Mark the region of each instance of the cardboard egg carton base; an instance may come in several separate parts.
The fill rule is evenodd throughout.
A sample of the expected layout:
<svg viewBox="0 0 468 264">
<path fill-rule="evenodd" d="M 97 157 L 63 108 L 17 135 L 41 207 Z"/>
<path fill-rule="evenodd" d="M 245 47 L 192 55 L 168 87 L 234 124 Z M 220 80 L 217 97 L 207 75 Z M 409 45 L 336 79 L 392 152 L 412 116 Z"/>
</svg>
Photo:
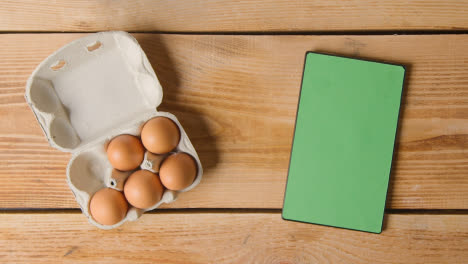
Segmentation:
<svg viewBox="0 0 468 264">
<path fill-rule="evenodd" d="M 169 203 L 175 200 L 178 194 L 192 189 L 201 181 L 203 170 L 198 156 L 182 126 L 174 115 L 164 112 L 158 112 L 156 108 L 162 101 L 162 88 L 145 54 L 136 40 L 126 32 L 99 32 L 76 40 L 63 47 L 51 55 L 38 66 L 27 81 L 25 98 L 35 115 L 51 146 L 63 151 L 73 153 L 72 157 L 67 167 L 67 182 L 83 212 L 92 224 L 103 229 L 112 229 L 127 221 L 136 220 L 143 212 L 157 208 L 163 203 Z M 167 117 L 174 121 L 179 128 L 181 136 L 179 144 L 174 152 L 184 152 L 190 154 L 196 161 L 198 168 L 196 178 L 192 185 L 179 192 L 165 190 L 162 200 L 147 210 L 130 207 L 126 217 L 120 222 L 111 226 L 101 225 L 93 220 L 89 212 L 89 201 L 96 191 L 106 187 L 122 189 L 122 179 L 115 179 L 112 173 L 112 167 L 107 158 L 105 147 L 112 138 L 121 134 L 140 135 L 142 125 L 151 118 L 160 116 Z M 152 162 L 147 155 L 139 168 L 154 171 Z"/>
<path fill-rule="evenodd" d="M 179 193 L 189 191 L 197 185 L 201 179 L 202 173 L 202 168 L 198 156 L 189 139 L 176 117 L 170 113 L 162 112 L 154 112 L 147 115 L 144 121 L 132 124 L 128 129 L 117 130 L 95 146 L 91 146 L 73 155 L 67 167 L 67 181 L 74 194 L 77 201 L 80 205 L 83 212 L 88 218 L 91 223 L 103 229 L 111 229 L 118 226 L 127 221 L 133 221 L 140 217 L 143 212 L 155 209 L 163 203 L 171 203 L 176 199 Z M 122 190 L 122 186 L 118 187 L 119 179 L 115 179 L 112 172 L 113 168 L 107 158 L 106 147 L 109 141 L 116 136 L 123 134 L 128 134 L 136 136 L 140 136 L 141 128 L 146 121 L 152 118 L 161 116 L 167 117 L 176 123 L 181 133 L 181 139 L 177 147 L 173 152 L 184 152 L 189 154 L 195 159 L 198 168 L 195 180 L 190 186 L 180 191 L 172 191 L 166 189 L 161 200 L 150 208 L 143 210 L 132 207 L 129 210 L 126 217 L 120 222 L 111 226 L 104 226 L 94 221 L 89 212 L 89 202 L 93 194 L 99 190 L 105 187 Z M 148 158 L 148 152 L 139 168 L 157 172 L 153 168 L 153 164 Z M 125 174 L 128 176 L 134 171 Z"/>
</svg>

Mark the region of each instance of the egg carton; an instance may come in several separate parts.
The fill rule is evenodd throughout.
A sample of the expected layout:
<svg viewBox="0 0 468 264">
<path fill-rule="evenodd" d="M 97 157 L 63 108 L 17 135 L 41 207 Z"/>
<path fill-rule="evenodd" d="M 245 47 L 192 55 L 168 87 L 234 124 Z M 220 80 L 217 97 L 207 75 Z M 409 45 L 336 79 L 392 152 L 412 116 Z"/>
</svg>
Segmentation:
<svg viewBox="0 0 468 264">
<path fill-rule="evenodd" d="M 92 224 L 102 229 L 112 229 L 126 222 L 138 219 L 143 212 L 157 208 L 163 203 L 172 203 L 180 193 L 191 190 L 201 181 L 203 170 L 198 156 L 186 133 L 177 118 L 171 113 L 156 111 L 163 98 L 162 87 L 144 52 L 136 40 L 126 32 L 115 31 L 95 33 L 73 41 L 55 52 L 39 64 L 27 81 L 25 98 L 35 115 L 51 146 L 64 152 L 72 152 L 72 157 L 66 169 L 67 182 L 84 214 Z M 130 173 L 116 173 L 107 158 L 106 146 L 113 137 L 122 134 L 140 135 L 142 125 L 151 118 L 160 116 L 167 117 L 176 123 L 180 131 L 181 139 L 175 151 L 188 153 L 195 159 L 198 167 L 197 175 L 192 185 L 180 191 L 165 190 L 160 202 L 148 209 L 144 210 L 131 207 L 123 220 L 112 226 L 101 225 L 91 217 L 89 209 L 90 198 L 99 190 L 106 187 L 121 190 L 125 179 Z M 140 168 L 156 172 L 162 157 L 146 153 Z"/>
</svg>

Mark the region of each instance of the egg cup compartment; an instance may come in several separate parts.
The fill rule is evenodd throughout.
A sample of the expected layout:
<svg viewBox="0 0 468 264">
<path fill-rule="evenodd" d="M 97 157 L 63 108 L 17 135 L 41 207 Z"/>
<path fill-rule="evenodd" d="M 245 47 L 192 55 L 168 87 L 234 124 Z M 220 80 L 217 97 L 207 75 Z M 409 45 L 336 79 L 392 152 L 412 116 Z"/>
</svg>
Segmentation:
<svg viewBox="0 0 468 264">
<path fill-rule="evenodd" d="M 189 153 L 196 161 L 198 169 L 196 178 L 192 185 L 179 192 L 166 190 L 161 201 L 147 210 L 155 209 L 162 203 L 168 203 L 174 201 L 178 194 L 192 189 L 200 182 L 203 170 L 197 154 L 184 130 L 174 115 L 156 110 L 162 100 L 162 88 L 145 54 L 135 39 L 126 32 L 99 32 L 76 40 L 61 48 L 39 64 L 27 81 L 25 98 L 35 115 L 51 146 L 63 151 L 73 153 L 67 168 L 67 181 L 80 207 L 91 223 L 103 229 L 110 229 L 119 225 L 128 220 L 136 220 L 144 211 L 131 207 L 124 220 L 112 226 L 104 226 L 95 222 L 89 214 L 89 201 L 93 194 L 102 188 L 107 187 L 121 190 L 123 183 L 128 175 L 111 173 L 113 169 L 107 158 L 105 147 L 113 137 L 122 134 L 140 135 L 142 125 L 151 118 L 161 116 L 169 118 L 177 124 L 181 133 L 181 139 L 175 151 Z M 140 168 L 155 171 L 153 167 L 157 161 L 154 156 L 146 154 Z"/>
<path fill-rule="evenodd" d="M 51 80 L 48 80 L 37 77 L 30 79 L 30 87 L 29 95 L 30 105 L 36 109 L 35 114 L 44 132 L 53 144 L 64 149 L 71 149 L 79 145 L 81 141 L 69 120 L 68 112 L 57 95 L 54 85 Z"/>
</svg>

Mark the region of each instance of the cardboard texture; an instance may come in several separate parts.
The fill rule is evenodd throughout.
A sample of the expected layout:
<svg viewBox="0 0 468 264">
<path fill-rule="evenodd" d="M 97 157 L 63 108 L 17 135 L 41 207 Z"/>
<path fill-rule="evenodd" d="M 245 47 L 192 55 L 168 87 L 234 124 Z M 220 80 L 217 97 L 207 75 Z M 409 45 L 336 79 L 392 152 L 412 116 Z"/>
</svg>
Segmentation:
<svg viewBox="0 0 468 264">
<path fill-rule="evenodd" d="M 285 219 L 378 233 L 381 231 L 396 134 L 405 70 L 402 66 L 308 52 L 306 57 L 287 184 L 283 209 L 283 218 Z"/>
<path fill-rule="evenodd" d="M 35 115 L 51 146 L 73 154 L 67 168 L 67 182 L 83 212 L 92 224 L 103 229 L 110 229 L 116 227 L 129 220 L 136 220 L 143 212 L 157 208 L 160 204 L 173 202 L 179 193 L 187 191 L 198 185 L 202 177 L 203 171 L 199 158 L 186 133 L 176 117 L 169 113 L 156 111 L 161 102 L 163 95 L 161 86 L 145 54 L 136 40 L 126 32 L 99 32 L 76 40 L 61 48 L 42 62 L 35 70 L 27 81 L 25 98 Z M 125 219 L 112 226 L 104 226 L 97 223 L 89 215 L 89 201 L 93 194 L 100 189 L 106 187 L 121 189 L 123 175 L 113 176 L 112 167 L 107 158 L 105 147 L 112 138 L 121 134 L 128 134 L 139 136 L 142 125 L 150 119 L 158 116 L 162 116 L 172 119 L 177 125 L 181 133 L 181 140 L 175 151 L 187 153 L 194 157 L 198 166 L 197 176 L 192 185 L 179 192 L 166 190 L 161 201 L 145 211 L 131 207 Z M 154 171 L 152 163 L 159 161 L 146 154 L 140 168 Z"/>
</svg>

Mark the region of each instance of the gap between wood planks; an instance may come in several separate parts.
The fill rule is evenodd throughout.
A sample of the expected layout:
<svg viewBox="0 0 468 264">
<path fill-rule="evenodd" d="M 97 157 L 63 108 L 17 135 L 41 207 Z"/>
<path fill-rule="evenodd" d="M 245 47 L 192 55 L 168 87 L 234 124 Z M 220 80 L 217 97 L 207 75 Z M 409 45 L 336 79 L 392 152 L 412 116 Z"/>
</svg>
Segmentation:
<svg viewBox="0 0 468 264">
<path fill-rule="evenodd" d="M 247 31 L 243 32 L 227 31 L 206 32 L 202 31 L 190 32 L 180 31 L 125 31 L 131 34 L 141 33 L 150 34 L 162 34 L 185 35 L 313 35 L 321 35 L 325 36 L 330 35 L 360 35 L 364 36 L 369 35 L 459 35 L 468 34 L 468 30 L 460 30 L 455 30 L 384 30 L 358 31 L 354 30 L 346 31 L 292 31 L 284 32 L 280 31 L 276 32 L 266 31 Z M 53 34 L 58 33 L 69 34 L 92 33 L 102 32 L 107 30 L 101 31 L 20 31 L 22 32 L 14 31 L 0 31 L 0 34 Z"/>
<path fill-rule="evenodd" d="M 237 214 L 281 214 L 282 209 L 247 208 L 246 208 L 161 208 L 163 209 L 158 209 L 147 212 L 144 214 L 184 214 L 188 213 L 203 214 L 209 213 L 222 214 L 230 213 Z M 423 215 L 463 215 L 468 214 L 468 209 L 386 209 L 384 214 L 400 214 Z M 79 214 L 82 210 L 75 208 L 0 208 L 0 214 L 8 213 L 11 214 L 45 214 L 68 213 Z"/>
</svg>

